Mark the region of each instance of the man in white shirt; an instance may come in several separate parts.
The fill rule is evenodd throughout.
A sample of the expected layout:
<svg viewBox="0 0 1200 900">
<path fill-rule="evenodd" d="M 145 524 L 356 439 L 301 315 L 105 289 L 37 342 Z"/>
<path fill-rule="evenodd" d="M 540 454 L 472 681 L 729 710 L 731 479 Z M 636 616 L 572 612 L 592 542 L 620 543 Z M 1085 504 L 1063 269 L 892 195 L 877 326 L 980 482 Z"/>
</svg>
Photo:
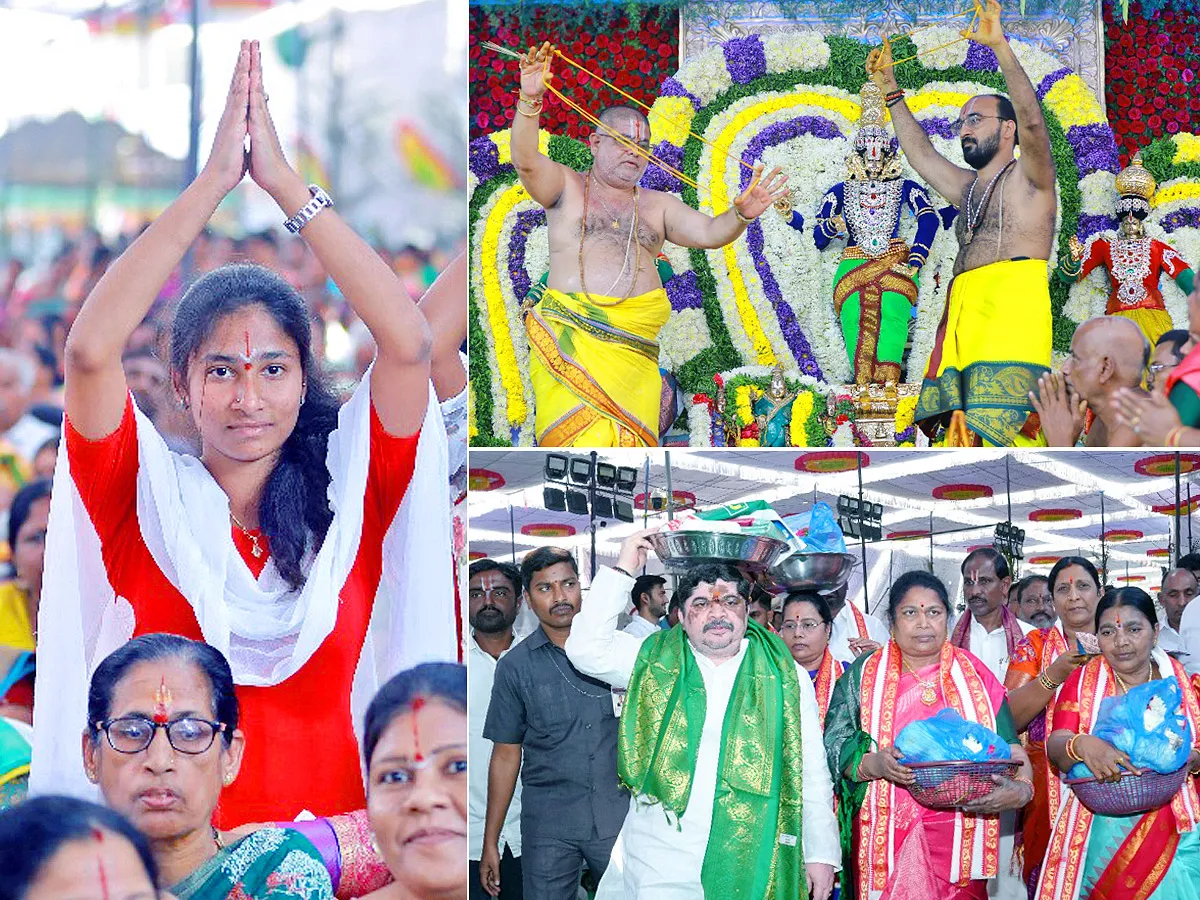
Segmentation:
<svg viewBox="0 0 1200 900">
<path fill-rule="evenodd" d="M 850 664 L 859 656 L 880 648 L 890 640 L 890 629 L 874 615 L 862 611 L 847 601 L 847 587 L 843 586 L 826 597 L 834 617 L 829 644 L 830 654 L 842 664 Z"/>
<path fill-rule="evenodd" d="M 680 900 L 709 897 L 741 897 L 768 900 L 796 897 L 806 882 L 811 900 L 827 900 L 842 858 L 812 679 L 797 667 L 781 640 L 756 624 L 748 627 L 748 582 L 729 566 L 697 566 L 683 576 L 677 592 L 682 596 L 680 626 L 645 640 L 654 642 L 637 666 L 643 642 L 616 630 L 616 622 L 633 579 L 629 573 L 643 567 L 650 544 L 643 530 L 624 541 L 616 567 L 600 569 L 565 646 L 569 658 L 579 670 L 619 688 L 629 687 L 621 722 L 619 775 L 635 794 L 597 898 L 624 896 L 641 900 Z M 731 701 L 758 715 L 725 716 Z M 786 774 L 801 769 L 800 785 Z"/>
<path fill-rule="evenodd" d="M 1196 595 L 1199 587 L 1196 576 L 1187 568 L 1176 568 L 1167 572 L 1162 579 L 1159 598 L 1167 618 L 1159 625 L 1158 644 L 1167 653 L 1177 657 L 1187 666 L 1190 657 L 1181 635 L 1181 622 L 1184 611 Z"/>
<path fill-rule="evenodd" d="M 1009 659 L 1026 633 L 1036 630 L 1033 625 L 1019 619 L 1009 608 L 1007 601 L 1012 578 L 1007 559 L 993 547 L 985 547 L 970 552 L 962 563 L 963 587 L 967 610 L 955 625 L 950 641 L 953 645 L 969 651 L 983 662 L 1002 684 L 1005 678 Z M 1011 869 L 1017 816 L 1012 812 L 1001 813 L 1000 862 L 999 875 L 988 884 L 989 897 L 1007 900 L 1023 900 L 1026 894 L 1020 879 Z"/>
<path fill-rule="evenodd" d="M 488 765 L 493 743 L 482 736 L 491 696 L 497 661 L 509 651 L 517 639 L 514 629 L 520 598 L 520 573 L 515 565 L 480 558 L 469 567 L 468 614 L 473 636 L 468 648 L 469 774 L 468 838 L 471 900 L 491 900 L 480 881 L 479 869 L 483 846 L 487 800 Z M 500 833 L 500 891 L 497 896 L 503 900 L 520 900 L 522 892 L 520 811 L 521 788 L 518 781 Z"/>
<path fill-rule="evenodd" d="M 639 638 L 644 638 L 660 630 L 659 622 L 667 613 L 667 598 L 665 590 L 666 579 L 657 575 L 642 575 L 636 579 L 630 593 L 634 609 L 633 618 L 623 630 L 627 633 Z"/>
</svg>

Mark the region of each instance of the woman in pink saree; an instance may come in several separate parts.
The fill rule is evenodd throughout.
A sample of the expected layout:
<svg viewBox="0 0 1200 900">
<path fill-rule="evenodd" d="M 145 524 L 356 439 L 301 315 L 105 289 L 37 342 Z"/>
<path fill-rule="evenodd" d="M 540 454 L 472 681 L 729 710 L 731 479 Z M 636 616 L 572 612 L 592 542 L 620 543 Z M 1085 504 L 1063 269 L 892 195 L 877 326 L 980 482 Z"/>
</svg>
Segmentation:
<svg viewBox="0 0 1200 900">
<path fill-rule="evenodd" d="M 836 683 L 826 722 L 825 745 L 838 799 L 844 858 L 842 896 L 859 900 L 984 900 L 987 880 L 999 872 L 999 812 L 1024 806 L 1032 796 L 1031 765 L 1017 739 L 1002 685 L 977 657 L 946 642 L 949 600 L 943 582 L 927 572 L 908 572 L 893 583 L 888 600 L 893 639 L 881 649 L 859 658 Z M 893 741 L 906 724 L 931 717 L 948 706 L 965 718 L 998 732 L 1022 767 L 1014 779 L 996 777 L 992 793 L 958 810 L 931 810 L 917 804 L 908 789 L 915 781 L 913 770 L 902 765 Z"/>
</svg>

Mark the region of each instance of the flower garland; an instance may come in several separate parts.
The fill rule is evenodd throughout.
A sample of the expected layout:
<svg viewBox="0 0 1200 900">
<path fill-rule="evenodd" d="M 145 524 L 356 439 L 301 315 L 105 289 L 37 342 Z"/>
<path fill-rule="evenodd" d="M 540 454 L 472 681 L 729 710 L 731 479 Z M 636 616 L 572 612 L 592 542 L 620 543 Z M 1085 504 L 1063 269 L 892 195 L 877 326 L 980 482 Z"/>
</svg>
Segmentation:
<svg viewBox="0 0 1200 900">
<path fill-rule="evenodd" d="M 848 382 L 852 370 L 830 301 L 838 247 L 819 254 L 812 243 L 812 224 L 826 190 L 845 177 L 844 159 L 856 125 L 867 45 L 847 38 L 799 32 L 732 39 L 695 55 L 663 83 L 651 111 L 653 151 L 701 186 L 699 192 L 651 165 L 642 185 L 678 194 L 688 204 L 709 214 L 721 214 L 748 182 L 748 172 L 735 160 L 781 166 L 789 175 L 794 206 L 808 219 L 800 234 L 770 211 L 748 228 L 744 239 L 715 251 L 664 247 L 676 276 L 665 285 L 674 313 L 660 337 L 660 366 L 673 371 L 683 391 L 692 397 L 689 413 L 690 440 L 699 447 L 713 443 L 711 397 L 713 374 L 780 364 L 819 385 Z M 531 440 L 531 401 L 515 402 L 517 381 L 505 372 L 527 352 L 519 321 L 509 328 L 515 346 L 511 356 L 496 345 L 504 331 L 496 299 L 518 301 L 527 282 L 540 276 L 533 262 L 546 260 L 544 229 L 532 205 L 518 198 L 509 207 L 518 224 L 510 229 L 481 226 L 481 219 L 501 215 L 491 196 L 516 180 L 505 154 L 506 138 L 493 135 L 487 143 L 471 142 L 472 241 L 485 232 L 507 249 L 488 257 L 498 274 L 472 280 L 472 316 L 496 330 L 472 341 L 472 380 L 477 391 L 478 441 Z M 1115 228 L 1113 179 L 1120 166 L 1114 135 L 1101 108 L 1080 77 L 1036 46 L 1017 40 L 1012 43 L 1042 100 L 1059 178 L 1059 227 L 1054 258 L 1076 233 L 1084 239 Z M 939 151 L 954 161 L 962 158 L 949 126 L 968 96 L 1004 89 L 994 54 L 970 41 L 897 71 L 911 108 Z M 938 231 L 920 281 L 917 323 L 909 364 L 909 380 L 917 378 L 933 346 L 957 245 L 951 232 Z M 1191 194 L 1196 144 L 1184 139 L 1166 157 L 1173 176 L 1155 213 L 1160 233 L 1193 234 L 1200 207 Z M 1066 352 L 1077 322 L 1103 312 L 1108 288 L 1102 272 L 1070 288 L 1051 280 L 1055 351 Z M 574 154 L 576 169 L 587 166 L 587 147 L 562 137 L 548 141 L 552 157 Z M 914 432 L 907 404 L 897 411 L 896 439 L 909 444 Z M 936 39 L 922 34 L 895 42 L 895 52 L 907 56 Z M 815 413 L 807 415 L 821 430 L 806 434 L 807 445 L 827 445 L 829 438 Z M 481 346 L 488 363 L 476 376 L 475 343 Z M 852 429 L 839 426 L 833 442 L 846 441 Z M 736 413 L 735 395 L 729 394 L 728 417 Z M 688 135 L 703 134 L 719 151 Z M 901 223 L 901 236 L 911 237 L 911 223 Z M 522 239 L 539 249 L 521 251 Z"/>
</svg>

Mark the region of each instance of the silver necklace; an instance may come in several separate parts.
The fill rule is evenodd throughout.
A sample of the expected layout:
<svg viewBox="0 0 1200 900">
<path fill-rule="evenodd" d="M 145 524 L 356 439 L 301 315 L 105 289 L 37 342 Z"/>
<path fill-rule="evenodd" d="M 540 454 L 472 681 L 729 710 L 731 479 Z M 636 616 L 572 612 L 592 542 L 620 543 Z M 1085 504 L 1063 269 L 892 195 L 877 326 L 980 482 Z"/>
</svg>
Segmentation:
<svg viewBox="0 0 1200 900">
<path fill-rule="evenodd" d="M 560 667 L 557 658 L 557 654 L 552 652 L 552 662 L 562 678 L 571 688 L 581 695 L 595 699 L 599 699 L 608 696 L 608 693 L 600 694 L 593 694 L 578 687 L 567 675 Z"/>
<path fill-rule="evenodd" d="M 997 180 L 1008 171 L 1011 166 L 1017 161 L 1013 158 L 1003 168 L 992 177 L 985 189 L 979 208 L 972 214 L 971 210 L 974 192 L 979 178 L 978 171 L 970 187 L 967 200 L 967 223 L 965 239 L 965 244 L 971 244 L 975 231 L 981 223 Z"/>
</svg>

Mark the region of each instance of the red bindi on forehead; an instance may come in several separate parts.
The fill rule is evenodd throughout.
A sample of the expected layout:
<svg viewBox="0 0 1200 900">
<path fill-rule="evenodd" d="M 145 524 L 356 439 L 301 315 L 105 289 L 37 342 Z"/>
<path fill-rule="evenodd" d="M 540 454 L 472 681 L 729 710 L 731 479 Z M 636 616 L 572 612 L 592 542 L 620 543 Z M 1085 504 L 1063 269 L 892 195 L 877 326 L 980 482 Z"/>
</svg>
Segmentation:
<svg viewBox="0 0 1200 900">
<path fill-rule="evenodd" d="M 168 724 L 170 716 L 170 708 L 173 702 L 173 697 L 171 691 L 167 686 L 164 677 L 161 681 L 159 687 L 155 693 L 153 719 L 156 724 Z"/>
<path fill-rule="evenodd" d="M 411 720 L 414 745 L 414 761 L 418 763 L 422 762 L 424 758 L 421 749 L 419 726 L 418 720 L 420 712 L 424 709 L 426 702 L 425 697 L 416 697 L 412 702 Z"/>
</svg>

